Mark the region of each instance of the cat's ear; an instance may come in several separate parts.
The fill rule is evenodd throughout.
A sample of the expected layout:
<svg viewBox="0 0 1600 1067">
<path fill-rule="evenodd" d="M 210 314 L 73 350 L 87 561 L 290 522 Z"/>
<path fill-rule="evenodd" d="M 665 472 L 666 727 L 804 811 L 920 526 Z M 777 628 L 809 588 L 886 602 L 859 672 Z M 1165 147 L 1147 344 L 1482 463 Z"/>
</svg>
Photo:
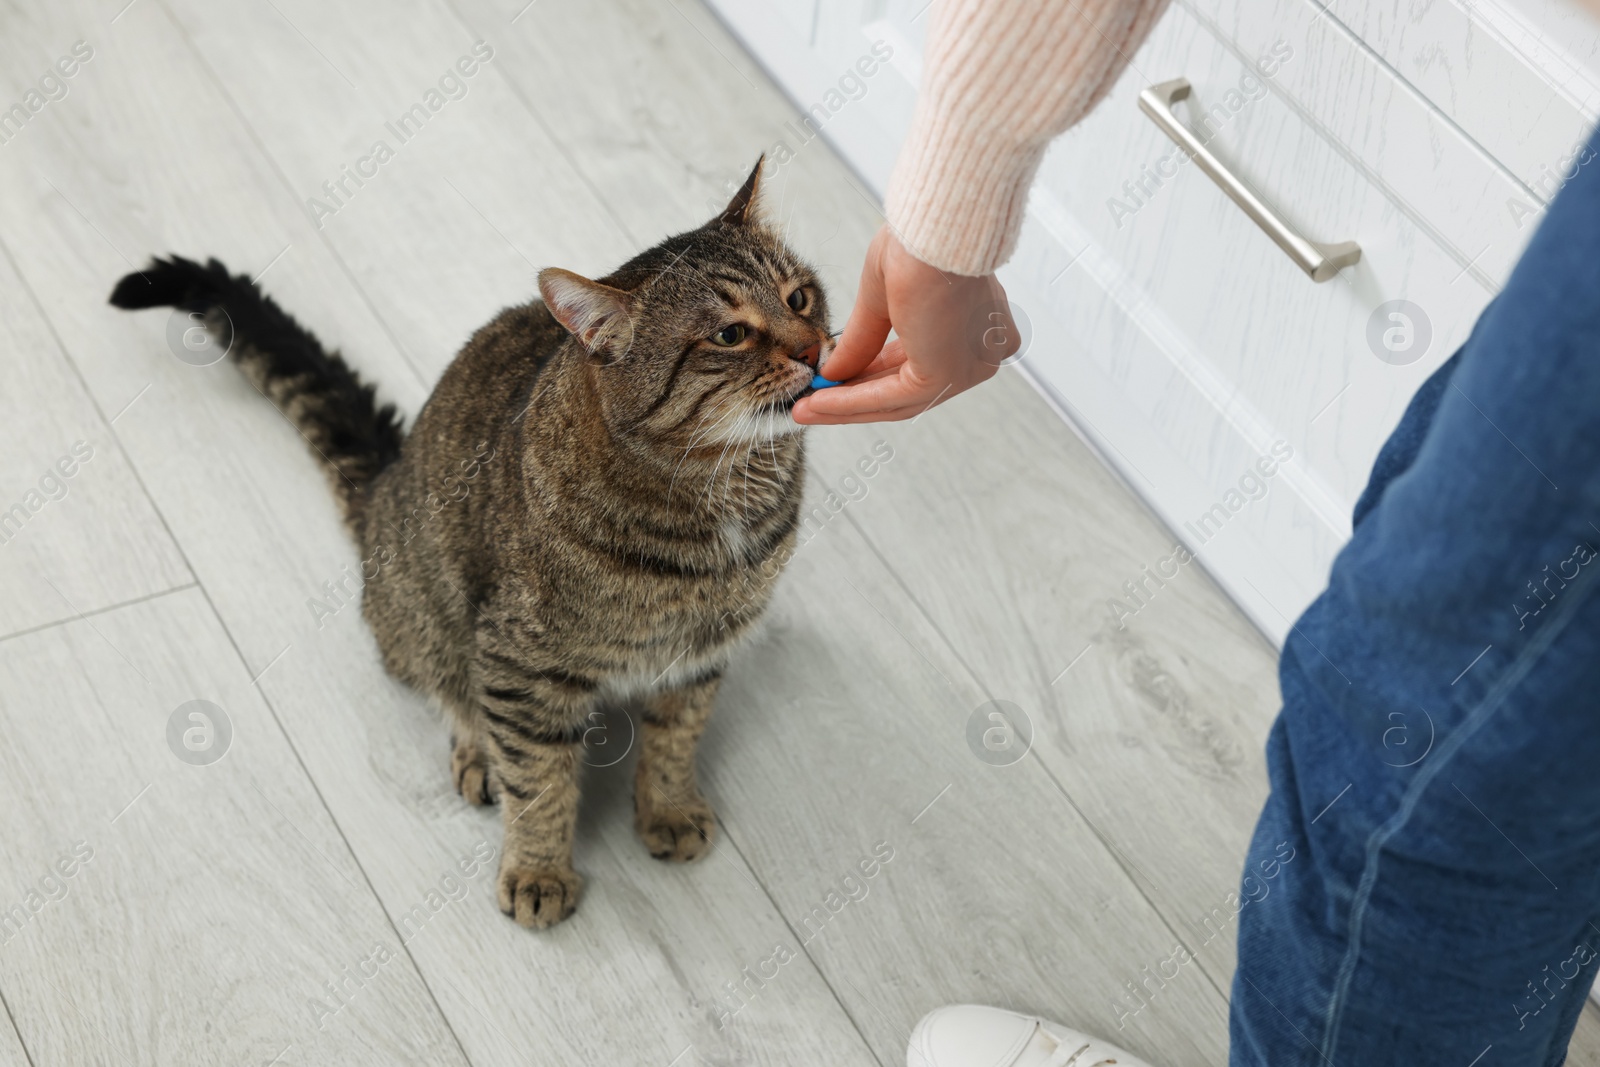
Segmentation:
<svg viewBox="0 0 1600 1067">
<path fill-rule="evenodd" d="M 553 267 L 542 270 L 538 276 L 539 290 L 553 316 L 591 353 L 612 359 L 620 358 L 627 350 L 632 338 L 632 328 L 629 313 L 632 299 L 628 293 L 588 279 L 569 271 Z"/>
<path fill-rule="evenodd" d="M 745 225 L 758 223 L 761 219 L 762 211 L 761 196 L 762 176 L 765 158 L 763 153 L 746 180 L 719 217 L 720 221 L 736 225 Z"/>
</svg>

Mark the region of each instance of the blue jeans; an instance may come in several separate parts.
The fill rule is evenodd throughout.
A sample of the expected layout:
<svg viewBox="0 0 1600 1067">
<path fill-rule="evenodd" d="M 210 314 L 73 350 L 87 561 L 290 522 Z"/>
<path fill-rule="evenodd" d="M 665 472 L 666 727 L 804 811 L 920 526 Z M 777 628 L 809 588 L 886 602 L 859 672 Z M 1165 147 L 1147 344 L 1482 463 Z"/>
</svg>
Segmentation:
<svg viewBox="0 0 1600 1067">
<path fill-rule="evenodd" d="M 1280 660 L 1283 707 L 1266 746 L 1271 793 L 1254 834 L 1241 891 L 1239 959 L 1231 1001 L 1231 1063 L 1237 1067 L 1331 1067 L 1559 1065 L 1600 961 L 1600 463 L 1600 164 L 1592 154 L 1552 205 L 1504 290 L 1485 311 L 1467 342 L 1420 390 L 1379 457 L 1356 511 L 1353 536 L 1332 567 L 1328 587 L 1295 624 Z"/>
</svg>

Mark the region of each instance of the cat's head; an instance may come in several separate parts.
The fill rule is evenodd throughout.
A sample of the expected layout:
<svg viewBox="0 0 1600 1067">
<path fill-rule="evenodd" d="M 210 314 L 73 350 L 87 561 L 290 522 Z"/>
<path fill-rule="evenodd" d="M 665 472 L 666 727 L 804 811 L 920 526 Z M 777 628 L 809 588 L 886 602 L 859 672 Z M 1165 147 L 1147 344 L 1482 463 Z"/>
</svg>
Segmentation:
<svg viewBox="0 0 1600 1067">
<path fill-rule="evenodd" d="M 755 445 L 804 429 L 790 416 L 794 402 L 807 393 L 820 361 L 832 348 L 826 299 L 815 272 L 789 249 L 761 212 L 762 159 L 722 213 L 697 229 L 668 239 L 597 282 L 555 267 L 540 272 L 539 289 L 550 311 L 588 355 L 588 369 L 612 432 L 688 447 L 724 448 L 728 443 Z"/>
</svg>

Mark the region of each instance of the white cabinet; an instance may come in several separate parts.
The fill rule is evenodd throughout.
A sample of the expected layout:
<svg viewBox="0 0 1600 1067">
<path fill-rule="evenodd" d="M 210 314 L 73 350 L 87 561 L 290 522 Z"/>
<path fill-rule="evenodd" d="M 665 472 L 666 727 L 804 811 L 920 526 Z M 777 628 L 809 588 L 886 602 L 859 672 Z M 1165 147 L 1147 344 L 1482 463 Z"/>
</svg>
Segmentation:
<svg viewBox="0 0 1600 1067">
<path fill-rule="evenodd" d="M 1050 149 L 1032 192 L 1023 240 L 1001 277 L 1034 331 L 1021 368 L 1158 513 L 1266 633 L 1277 641 L 1323 584 L 1375 455 L 1418 385 L 1459 345 L 1516 260 L 1556 184 L 1541 178 L 1582 140 L 1600 102 L 1600 26 L 1536 0 L 1515 8 L 1489 0 L 1413 0 L 1327 7 L 1313 0 L 1176 0 L 1106 101 Z M 821 99 L 856 59 L 880 41 L 894 56 L 857 97 L 818 115 L 823 133 L 881 196 L 914 104 L 927 0 L 818 0 L 814 3 L 712 0 L 713 5 L 804 108 Z M 1309 239 L 1360 243 L 1362 260 L 1325 283 L 1314 283 L 1193 163 L 1179 164 L 1171 142 L 1136 106 L 1140 89 L 1181 76 L 1193 94 L 1174 109 L 1220 160 Z"/>
<path fill-rule="evenodd" d="M 1574 129 L 1591 126 L 1600 115 L 1600 41 L 1589 15 L 1569 0 L 1528 0 L 1512 5 L 1499 0 L 1458 0 L 1448 3 L 1414 0 L 1409 3 L 1340 7 L 1341 18 L 1395 71 L 1526 187 L 1526 197 L 1541 207 L 1558 183 L 1562 160 L 1571 154 Z"/>
</svg>

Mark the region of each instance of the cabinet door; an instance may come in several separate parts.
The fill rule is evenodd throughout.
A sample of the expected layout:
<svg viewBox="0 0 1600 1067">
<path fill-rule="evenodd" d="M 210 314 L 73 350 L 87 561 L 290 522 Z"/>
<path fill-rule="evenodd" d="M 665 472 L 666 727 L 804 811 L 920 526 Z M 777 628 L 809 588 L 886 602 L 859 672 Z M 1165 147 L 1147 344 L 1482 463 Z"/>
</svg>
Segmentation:
<svg viewBox="0 0 1600 1067">
<path fill-rule="evenodd" d="M 920 61 L 921 31 L 916 27 L 928 17 L 903 0 L 787 0 L 777 5 L 765 0 L 710 0 L 710 6 L 779 82 L 796 106 L 797 114 L 783 132 L 781 151 L 800 152 L 816 137 L 825 138 L 866 182 L 866 194 L 880 199 L 914 106 Z"/>
<path fill-rule="evenodd" d="M 1574 0 L 1456 0 L 1444 4 L 1425 0 L 1399 0 L 1395 3 L 1338 6 L 1327 18 L 1345 26 L 1395 70 L 1526 186 L 1525 201 L 1539 209 L 1570 175 L 1572 150 L 1600 116 L 1600 22 Z"/>
</svg>

